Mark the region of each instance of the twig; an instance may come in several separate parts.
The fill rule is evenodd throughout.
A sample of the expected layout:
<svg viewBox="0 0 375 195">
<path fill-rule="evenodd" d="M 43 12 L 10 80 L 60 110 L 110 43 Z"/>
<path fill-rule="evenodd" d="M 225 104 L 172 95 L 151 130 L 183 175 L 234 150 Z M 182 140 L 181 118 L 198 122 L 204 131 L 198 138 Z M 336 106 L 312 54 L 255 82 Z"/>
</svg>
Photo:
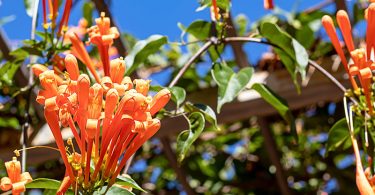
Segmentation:
<svg viewBox="0 0 375 195">
<path fill-rule="evenodd" d="M 217 39 L 216 38 L 212 38 L 204 44 L 188 61 L 180 70 L 178 73 L 171 82 L 168 87 L 173 87 L 178 81 L 186 71 L 189 67 L 189 66 L 193 64 L 193 62 L 201 56 L 203 52 L 205 52 L 209 47 L 215 43 L 217 43 Z M 134 159 L 133 155 L 128 161 L 125 169 L 124 169 L 123 173 L 127 173 L 128 169 L 129 168 L 131 164 L 133 159 Z"/>
<path fill-rule="evenodd" d="M 264 44 L 272 46 L 279 48 L 277 45 L 271 43 L 264 40 L 258 38 L 246 37 L 228 37 L 221 40 L 224 42 L 251 42 Z"/>
<path fill-rule="evenodd" d="M 313 60 L 309 60 L 309 64 L 313 66 L 315 68 L 325 76 L 338 87 L 341 91 L 345 93 L 347 90 L 340 82 L 327 71 L 314 61 Z"/>
<path fill-rule="evenodd" d="M 333 0 L 327 0 L 323 1 L 318 4 L 306 9 L 306 10 L 303 11 L 303 13 L 308 14 L 318 10 L 320 10 L 325 7 L 333 3 L 335 1 Z"/>
<path fill-rule="evenodd" d="M 171 82 L 168 87 L 173 87 L 183 75 L 186 71 L 193 63 L 194 61 L 200 57 L 202 53 L 206 51 L 211 45 L 213 45 L 216 40 L 216 38 L 212 38 L 202 46 L 188 61 L 180 70 L 178 73 Z"/>
<path fill-rule="evenodd" d="M 25 122 L 23 125 L 22 131 L 23 137 L 22 150 L 23 148 L 22 157 L 22 172 L 26 172 L 26 167 L 27 151 L 26 151 L 28 136 L 27 132 L 30 127 L 30 117 L 29 115 L 30 103 L 27 103 L 25 117 Z M 30 36 L 32 41 L 35 39 L 35 35 L 37 20 L 38 10 L 39 0 L 35 0 L 33 6 L 33 12 L 32 19 L 31 34 Z M 29 91 L 28 92 L 28 96 L 29 100 L 28 102 L 32 101 L 31 99 L 31 95 L 33 88 L 34 79 L 33 74 L 31 67 L 30 66 L 28 82 L 27 86 Z M 30 55 L 30 64 L 35 63 L 36 60 L 35 56 Z"/>
</svg>

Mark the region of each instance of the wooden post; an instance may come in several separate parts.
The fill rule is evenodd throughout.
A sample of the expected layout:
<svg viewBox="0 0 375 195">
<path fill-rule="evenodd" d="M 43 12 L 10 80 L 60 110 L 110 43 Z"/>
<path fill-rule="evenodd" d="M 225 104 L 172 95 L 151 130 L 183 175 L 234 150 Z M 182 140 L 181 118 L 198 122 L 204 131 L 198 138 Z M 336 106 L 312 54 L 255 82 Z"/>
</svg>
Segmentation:
<svg viewBox="0 0 375 195">
<path fill-rule="evenodd" d="M 267 121 L 267 118 L 263 117 L 258 117 L 258 123 L 260 127 L 262 134 L 264 138 L 264 142 L 266 147 L 267 152 L 272 164 L 276 167 L 276 179 L 282 195 L 290 195 L 293 193 L 292 192 L 288 186 L 287 179 L 283 168 L 280 162 L 280 155 L 278 150 L 277 149 L 276 143 L 274 139 L 269 125 L 269 121 Z"/>
</svg>

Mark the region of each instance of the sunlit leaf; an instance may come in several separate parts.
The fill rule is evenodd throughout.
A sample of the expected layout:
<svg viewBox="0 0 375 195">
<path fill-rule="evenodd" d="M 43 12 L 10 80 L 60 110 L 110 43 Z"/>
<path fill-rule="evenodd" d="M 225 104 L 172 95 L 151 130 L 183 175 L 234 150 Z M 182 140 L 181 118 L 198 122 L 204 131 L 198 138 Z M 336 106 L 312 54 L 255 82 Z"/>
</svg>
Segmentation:
<svg viewBox="0 0 375 195">
<path fill-rule="evenodd" d="M 171 97 L 174 102 L 176 103 L 177 107 L 179 107 L 185 100 L 186 96 L 186 92 L 183 88 L 176 86 L 172 87 L 167 89 L 171 90 L 170 91 L 172 95 Z"/>
<path fill-rule="evenodd" d="M 151 54 L 157 52 L 160 48 L 162 46 L 168 42 L 167 37 L 159 35 L 153 35 L 148 38 L 149 39 L 139 41 L 136 43 L 134 47 L 129 54 L 125 59 L 125 62 L 127 66 L 127 69 L 126 74 L 129 75 L 141 64 L 146 61 L 147 57 Z"/>
<path fill-rule="evenodd" d="M 120 194 L 129 195 L 133 195 L 135 194 L 127 189 L 123 188 L 119 186 L 113 185 L 115 186 L 110 187 L 108 191 L 106 193 L 107 186 L 106 186 L 102 188 L 98 191 L 96 191 L 92 194 L 95 195 L 101 195 L 105 193 L 107 195 L 116 195 Z"/>
<path fill-rule="evenodd" d="M 193 104 L 189 102 L 187 102 L 186 105 L 186 109 L 187 109 L 191 112 L 196 112 L 196 111 L 200 112 L 204 115 L 205 119 L 213 125 L 215 129 L 219 129 L 219 128 L 217 124 L 217 120 L 216 115 L 214 111 L 210 106 L 203 104 Z"/>
<path fill-rule="evenodd" d="M 308 55 L 304 47 L 296 40 L 290 36 L 287 32 L 283 31 L 280 27 L 273 23 L 267 22 L 263 22 L 260 27 L 260 34 L 264 37 L 271 43 L 278 47 L 274 47 L 275 51 L 280 57 L 281 60 L 290 74 L 299 92 L 299 87 L 298 83 L 296 79 L 296 73 L 300 73 L 303 80 L 306 74 L 306 69 L 308 62 Z"/>
<path fill-rule="evenodd" d="M 294 118 L 288 105 L 286 101 L 282 98 L 276 94 L 269 88 L 266 85 L 258 83 L 254 83 L 251 88 L 258 92 L 265 101 L 275 108 L 282 117 L 290 126 L 292 134 L 294 135 L 297 140 L 297 135 Z"/>
<path fill-rule="evenodd" d="M 147 192 L 143 189 L 131 178 L 130 177 L 118 176 L 116 182 L 116 184 L 123 186 L 126 186 L 131 187 L 135 189 L 137 189 L 144 192 Z"/>
<path fill-rule="evenodd" d="M 92 24 L 93 12 L 95 7 L 93 3 L 90 1 L 86 1 L 82 7 L 83 13 L 83 18 L 88 22 L 87 26 L 91 26 Z"/>
<path fill-rule="evenodd" d="M 227 10 L 230 8 L 231 4 L 230 0 L 217 0 L 217 5 L 220 9 Z M 212 0 L 200 0 L 201 7 L 200 5 L 199 9 L 198 7 L 196 11 L 200 11 L 207 7 L 210 7 L 212 4 Z"/>
<path fill-rule="evenodd" d="M 202 132 L 205 126 L 205 120 L 203 114 L 198 112 L 194 112 L 188 117 L 189 123 L 189 130 L 186 130 L 180 133 L 177 138 L 177 149 L 178 159 L 180 163 L 185 157 L 189 149 L 193 143 L 199 136 Z"/>
<path fill-rule="evenodd" d="M 31 182 L 27 184 L 26 183 L 26 188 L 31 189 L 36 189 L 34 188 L 41 189 L 49 189 L 56 190 L 60 188 L 61 182 L 56 180 L 44 178 L 39 178 L 35 179 Z"/>
<path fill-rule="evenodd" d="M 9 85 L 11 85 L 12 84 L 14 79 L 13 79 L 15 74 L 18 69 L 20 65 L 21 64 L 15 64 L 8 61 L 0 67 L 0 81 L 5 83 Z"/>
<path fill-rule="evenodd" d="M 193 22 L 183 31 L 183 32 L 181 36 L 182 37 L 187 33 L 193 35 L 196 39 L 201 40 L 203 40 L 209 37 L 210 35 L 211 26 L 211 22 L 206 21 L 202 20 L 197 20 Z M 180 28 L 182 28 L 181 26 Z"/>
<path fill-rule="evenodd" d="M 253 72 L 253 68 L 249 67 L 241 69 L 238 73 L 234 73 L 234 72 L 231 68 L 224 64 L 214 64 L 212 71 L 211 69 L 212 76 L 215 81 L 218 85 L 219 90 L 218 91 L 218 99 L 217 112 L 220 113 L 221 107 L 226 103 L 233 101 L 235 97 L 237 97 L 240 92 L 244 89 L 249 82 L 252 76 Z"/>
<path fill-rule="evenodd" d="M 35 3 L 36 0 L 24 0 L 24 4 L 26 11 L 27 15 L 31 17 L 32 17 L 33 11 L 33 10 Z"/>
<path fill-rule="evenodd" d="M 348 140 L 350 140 L 350 134 L 346 120 L 346 118 L 342 118 L 333 125 L 330 130 L 329 130 L 325 156 L 327 156 L 330 151 L 334 151 L 338 149 L 340 147 Z"/>
</svg>

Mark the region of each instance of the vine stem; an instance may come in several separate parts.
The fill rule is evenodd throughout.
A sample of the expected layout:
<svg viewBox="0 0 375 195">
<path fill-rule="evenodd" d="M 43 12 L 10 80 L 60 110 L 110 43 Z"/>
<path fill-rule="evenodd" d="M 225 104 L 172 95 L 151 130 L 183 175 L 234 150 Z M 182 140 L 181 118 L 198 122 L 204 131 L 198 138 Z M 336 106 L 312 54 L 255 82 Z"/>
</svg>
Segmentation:
<svg viewBox="0 0 375 195">
<path fill-rule="evenodd" d="M 23 125 L 22 131 L 23 139 L 22 148 L 23 152 L 22 153 L 22 172 L 26 172 L 26 167 L 27 151 L 26 153 L 27 141 L 28 137 L 27 132 L 30 127 L 29 120 L 30 119 L 29 112 L 30 104 L 28 103 L 26 107 L 25 122 Z M 35 40 L 35 35 L 36 29 L 38 10 L 39 0 L 35 0 L 33 6 L 32 19 L 31 34 L 30 36 L 31 40 Z M 31 96 L 31 92 L 33 88 L 32 88 L 34 81 L 33 73 L 31 68 L 30 66 L 28 83 L 27 85 L 29 92 L 28 98 L 32 97 Z M 36 60 L 35 56 L 30 56 L 30 64 L 34 63 Z"/>
<path fill-rule="evenodd" d="M 216 38 L 212 38 L 204 44 L 187 62 L 180 70 L 177 74 L 173 79 L 169 85 L 168 87 L 172 87 L 176 85 L 178 81 L 192 64 L 193 64 L 195 60 L 199 58 L 210 46 L 214 44 L 217 40 Z"/>
<path fill-rule="evenodd" d="M 176 85 L 178 81 L 183 75 L 186 71 L 194 62 L 196 60 L 212 45 L 217 44 L 217 39 L 216 37 L 212 37 L 188 60 L 180 70 L 168 86 L 168 87 L 172 87 Z M 129 168 L 131 163 L 134 158 L 134 154 L 133 154 L 128 161 L 124 170 L 123 173 L 126 174 Z"/>
</svg>

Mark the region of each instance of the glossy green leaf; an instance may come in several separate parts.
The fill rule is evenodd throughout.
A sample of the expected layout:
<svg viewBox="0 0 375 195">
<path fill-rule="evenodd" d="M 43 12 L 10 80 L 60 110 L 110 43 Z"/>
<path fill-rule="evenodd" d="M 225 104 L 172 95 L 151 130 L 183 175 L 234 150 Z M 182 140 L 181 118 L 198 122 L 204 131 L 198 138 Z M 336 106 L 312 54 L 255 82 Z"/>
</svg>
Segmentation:
<svg viewBox="0 0 375 195">
<path fill-rule="evenodd" d="M 9 85 L 11 85 L 12 84 L 14 79 L 13 79 L 16 72 L 19 68 L 20 64 L 15 64 L 8 61 L 0 67 L 0 82 L 3 82 Z"/>
<path fill-rule="evenodd" d="M 26 11 L 27 15 L 31 17 L 32 17 L 34 4 L 35 4 L 35 0 L 24 0 L 24 4 Z"/>
<path fill-rule="evenodd" d="M 212 76 L 215 81 L 218 85 L 218 100 L 217 111 L 219 114 L 222 107 L 225 103 L 227 103 L 233 101 L 236 96 L 244 89 L 249 82 L 252 76 L 253 72 L 253 68 L 249 67 L 241 69 L 238 73 L 234 73 L 234 72 L 231 68 L 224 64 L 215 64 L 212 70 L 211 69 Z"/>
<path fill-rule="evenodd" d="M 118 176 L 116 182 L 116 184 L 123 186 L 128 186 L 141 191 L 146 192 L 146 191 L 139 186 L 132 178 L 128 177 Z"/>
<path fill-rule="evenodd" d="M 219 128 L 217 124 L 217 119 L 216 115 L 214 111 L 210 106 L 203 104 L 193 104 L 189 102 L 187 102 L 186 105 L 186 109 L 190 111 L 191 112 L 197 112 L 195 111 L 201 112 L 204 116 L 206 121 L 210 122 L 214 127 L 214 128 L 219 130 Z"/>
<path fill-rule="evenodd" d="M 34 188 L 43 189 L 49 189 L 56 190 L 60 188 L 61 182 L 56 180 L 44 178 L 39 178 L 35 179 L 31 182 L 27 184 L 26 183 L 26 188 L 29 189 L 36 189 Z"/>
<path fill-rule="evenodd" d="M 134 193 L 124 188 L 118 187 L 119 186 L 114 186 L 110 187 L 108 191 L 107 192 L 106 191 L 107 187 L 108 186 L 105 186 L 99 190 L 94 192 L 93 195 L 101 195 L 105 193 L 106 192 L 106 194 L 107 195 L 116 195 L 120 194 L 129 195 L 134 195 Z"/>
<path fill-rule="evenodd" d="M 188 117 L 189 125 L 189 130 L 186 130 L 180 133 L 177 138 L 177 147 L 178 161 L 181 162 L 185 157 L 189 149 L 195 140 L 199 137 L 203 130 L 205 126 L 205 120 L 203 114 L 199 112 L 194 112 Z"/>
<path fill-rule="evenodd" d="M 210 36 L 211 24 L 210 22 L 202 20 L 197 20 L 193 22 L 182 32 L 181 38 L 187 33 L 193 35 L 196 39 L 200 40 L 204 40 L 208 38 Z"/>
<path fill-rule="evenodd" d="M 176 86 L 173 87 L 167 89 L 171 90 L 170 91 L 172 95 L 171 98 L 176 104 L 178 108 L 185 100 L 186 96 L 186 92 L 183 88 Z"/>
<path fill-rule="evenodd" d="M 239 14 L 238 17 L 237 15 L 234 21 L 236 25 L 236 26 L 238 29 L 238 36 L 246 36 L 247 32 L 248 32 L 249 24 L 249 20 L 247 16 L 243 14 Z"/>
<path fill-rule="evenodd" d="M 126 74 L 129 75 L 141 64 L 146 61 L 148 56 L 158 51 L 161 47 L 162 46 L 168 42 L 167 37 L 159 35 L 153 35 L 148 38 L 149 39 L 139 41 L 136 43 L 134 47 L 129 54 L 125 59 L 125 62 L 127 66 L 127 69 Z"/>
<path fill-rule="evenodd" d="M 21 127 L 20 123 L 18 119 L 14 117 L 0 117 L 0 127 L 5 128 L 20 129 Z"/>
<path fill-rule="evenodd" d="M 121 188 L 116 186 L 112 186 L 108 191 L 106 194 L 107 195 L 120 195 L 118 194 L 127 195 L 135 195 L 134 193 L 124 188 Z"/>
<path fill-rule="evenodd" d="M 231 4 L 230 0 L 217 0 L 217 5 L 220 9 L 227 10 L 230 8 Z M 197 11 L 200 11 L 207 7 L 210 7 L 212 4 L 212 0 L 200 0 L 200 4 L 202 5 L 198 8 L 197 7 Z"/>
<path fill-rule="evenodd" d="M 333 151 L 337 149 L 343 145 L 343 144 L 349 140 L 350 140 L 350 134 L 346 120 L 346 118 L 342 118 L 333 125 L 330 130 L 329 130 L 327 143 L 326 148 L 325 157 L 331 151 Z"/>
<path fill-rule="evenodd" d="M 297 135 L 294 118 L 288 105 L 286 101 L 282 98 L 276 94 L 269 88 L 266 85 L 258 83 L 254 83 L 251 88 L 258 92 L 265 101 L 275 108 L 282 117 L 290 126 L 291 131 L 292 133 L 295 137 L 297 140 Z"/>
<path fill-rule="evenodd" d="M 82 7 L 83 13 L 83 18 L 88 22 L 87 26 L 91 26 L 92 24 L 93 12 L 95 7 L 93 3 L 90 1 L 86 1 Z"/>
<path fill-rule="evenodd" d="M 299 91 L 299 86 L 296 79 L 296 74 L 299 73 L 304 80 L 306 73 L 306 68 L 308 64 L 308 56 L 307 52 L 303 46 L 296 40 L 290 36 L 287 32 L 283 31 L 280 27 L 273 23 L 265 22 L 261 24 L 259 31 L 261 35 L 267 39 L 271 43 L 278 46 L 274 48 L 276 53 L 279 55 L 281 60 L 290 74 L 291 74 L 293 80 Z"/>
</svg>

